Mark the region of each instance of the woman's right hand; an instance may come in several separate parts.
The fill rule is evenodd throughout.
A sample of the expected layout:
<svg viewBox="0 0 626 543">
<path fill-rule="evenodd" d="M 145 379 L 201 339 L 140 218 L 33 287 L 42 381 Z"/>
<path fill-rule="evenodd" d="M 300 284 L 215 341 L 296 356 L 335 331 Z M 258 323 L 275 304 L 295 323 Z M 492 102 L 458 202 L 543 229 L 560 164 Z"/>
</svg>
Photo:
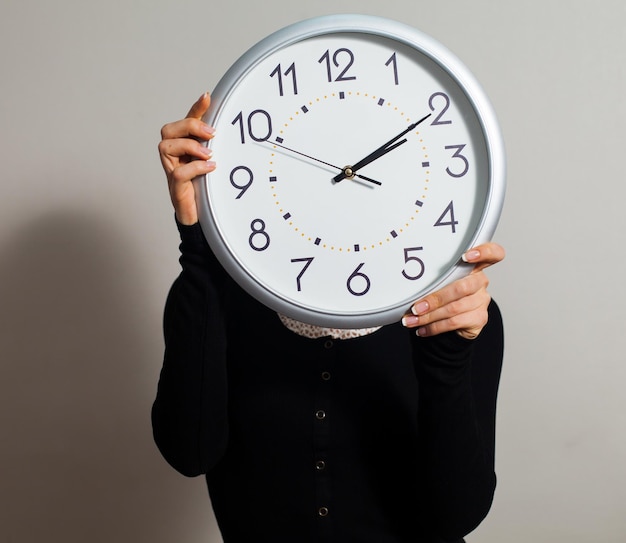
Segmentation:
<svg viewBox="0 0 626 543">
<path fill-rule="evenodd" d="M 184 225 L 191 225 L 198 222 L 198 218 L 194 188 L 192 181 L 195 177 L 209 173 L 215 169 L 215 162 L 211 161 L 211 150 L 202 145 L 201 141 L 212 139 L 215 130 L 200 120 L 210 105 L 210 93 L 205 93 L 193 105 L 184 119 L 164 125 L 161 131 L 161 140 L 158 146 L 161 162 L 167 178 L 170 196 L 176 215 L 177 220 Z"/>
</svg>

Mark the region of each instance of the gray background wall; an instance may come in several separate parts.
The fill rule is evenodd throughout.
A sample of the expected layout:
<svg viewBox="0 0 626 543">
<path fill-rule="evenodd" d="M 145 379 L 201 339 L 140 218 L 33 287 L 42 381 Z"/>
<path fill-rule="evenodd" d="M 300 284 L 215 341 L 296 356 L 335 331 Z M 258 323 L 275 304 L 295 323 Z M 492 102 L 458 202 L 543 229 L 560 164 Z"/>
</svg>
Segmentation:
<svg viewBox="0 0 626 543">
<path fill-rule="evenodd" d="M 626 540 L 626 470 L 624 316 L 624 153 L 626 117 L 626 3 L 621 0 L 440 1 L 388 0 L 287 1 L 141 0 L 77 1 L 3 0 L 0 17 L 0 541 L 8 543 L 62 542 L 219 542 L 203 480 L 182 478 L 166 465 L 152 444 L 149 414 L 162 357 L 161 314 L 167 290 L 178 272 L 176 231 L 156 148 L 162 123 L 181 118 L 198 95 L 212 88 L 226 68 L 255 41 L 284 25 L 309 16 L 342 12 L 364 12 L 403 20 L 432 35 L 458 54 L 484 85 L 500 117 L 508 151 L 509 168 L 507 201 L 496 240 L 508 249 L 507 259 L 491 271 L 491 290 L 504 311 L 507 330 L 506 357 L 499 404 L 497 463 L 499 486 L 491 515 L 469 539 L 470 543 L 621 542 Z"/>
</svg>

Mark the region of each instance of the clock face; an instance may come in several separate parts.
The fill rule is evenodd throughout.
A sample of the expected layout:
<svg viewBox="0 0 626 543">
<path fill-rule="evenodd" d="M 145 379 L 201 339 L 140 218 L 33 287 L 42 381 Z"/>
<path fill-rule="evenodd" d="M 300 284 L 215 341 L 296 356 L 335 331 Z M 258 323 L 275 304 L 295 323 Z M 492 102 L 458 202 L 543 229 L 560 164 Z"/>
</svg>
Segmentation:
<svg viewBox="0 0 626 543">
<path fill-rule="evenodd" d="M 216 88 L 206 121 L 216 127 L 216 137 L 209 143 L 219 167 L 199 181 L 199 206 L 201 222 L 209 243 L 230 274 L 249 292 L 277 311 L 307 323 L 348 328 L 385 324 L 399 319 L 416 299 L 471 270 L 459 260 L 469 247 L 490 238 L 500 210 L 504 183 L 503 154 L 498 129 L 480 88 L 455 58 L 440 59 L 446 51 L 430 39 L 395 22 L 367 17 L 334 18 L 326 17 L 292 26 L 260 43 L 237 62 Z"/>
</svg>

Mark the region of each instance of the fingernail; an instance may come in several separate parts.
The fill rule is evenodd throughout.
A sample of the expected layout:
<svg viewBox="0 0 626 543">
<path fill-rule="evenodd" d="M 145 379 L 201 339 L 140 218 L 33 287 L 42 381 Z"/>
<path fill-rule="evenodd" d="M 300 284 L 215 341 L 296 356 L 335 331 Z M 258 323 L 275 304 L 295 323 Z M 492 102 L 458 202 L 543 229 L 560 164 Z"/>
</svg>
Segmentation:
<svg viewBox="0 0 626 543">
<path fill-rule="evenodd" d="M 215 169 L 216 165 L 216 162 L 214 161 L 206 161 L 207 166 L 209 167 L 211 171 Z"/>
<path fill-rule="evenodd" d="M 413 314 L 415 315 L 419 315 L 424 313 L 428 311 L 429 307 L 428 301 L 427 303 L 425 300 L 414 305 L 411 309 Z"/>
<path fill-rule="evenodd" d="M 402 318 L 402 322 L 403 326 L 407 327 L 411 327 L 417 325 L 419 319 L 417 316 L 413 315 L 406 315 Z"/>
<path fill-rule="evenodd" d="M 203 124 L 202 127 L 202 131 L 209 135 L 213 136 L 215 133 L 215 129 L 209 125 Z"/>
<path fill-rule="evenodd" d="M 200 151 L 204 156 L 208 158 L 212 156 L 213 152 L 212 153 L 212 149 L 203 146 Z"/>
<path fill-rule="evenodd" d="M 469 251 L 468 251 L 462 255 L 462 260 L 465 262 L 470 262 L 475 260 L 479 258 L 481 253 L 477 250 L 471 250 Z"/>
</svg>

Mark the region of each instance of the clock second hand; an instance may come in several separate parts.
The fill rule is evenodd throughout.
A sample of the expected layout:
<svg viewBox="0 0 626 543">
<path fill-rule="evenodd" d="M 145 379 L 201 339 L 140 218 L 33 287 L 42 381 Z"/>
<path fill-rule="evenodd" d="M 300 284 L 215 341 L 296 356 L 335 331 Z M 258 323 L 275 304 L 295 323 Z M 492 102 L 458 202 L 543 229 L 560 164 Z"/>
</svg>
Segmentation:
<svg viewBox="0 0 626 543">
<path fill-rule="evenodd" d="M 295 150 L 283 145 L 276 142 L 270 142 L 271 144 L 304 157 L 309 159 L 323 164 L 338 170 L 344 170 L 344 168 L 339 167 L 312 156 Z M 382 183 L 378 181 L 360 174 L 355 174 L 355 177 L 359 177 L 359 178 L 377 185 L 382 185 Z"/>
</svg>

